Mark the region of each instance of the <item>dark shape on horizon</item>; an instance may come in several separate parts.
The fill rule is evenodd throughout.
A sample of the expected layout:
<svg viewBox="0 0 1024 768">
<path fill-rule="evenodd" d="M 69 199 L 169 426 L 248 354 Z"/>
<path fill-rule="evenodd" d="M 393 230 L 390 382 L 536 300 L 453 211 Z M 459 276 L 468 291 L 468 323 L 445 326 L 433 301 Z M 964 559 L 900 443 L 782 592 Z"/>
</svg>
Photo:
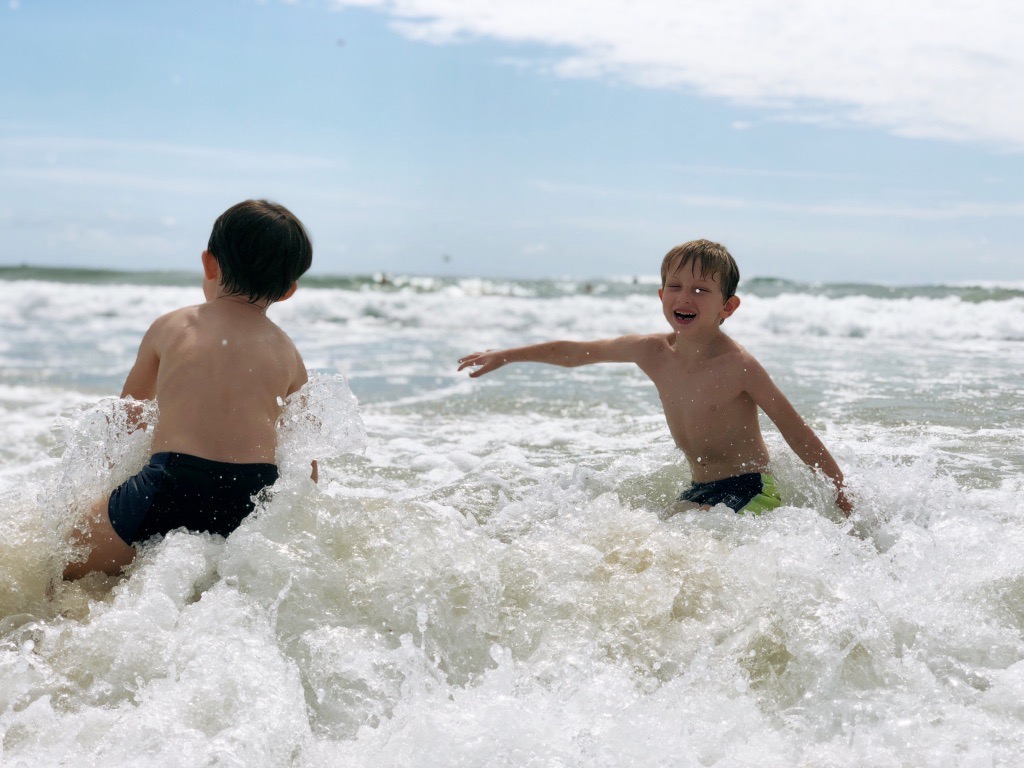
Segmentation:
<svg viewBox="0 0 1024 768">
<path fill-rule="evenodd" d="M 450 262 L 451 260 L 451 256 L 447 253 L 442 255 L 442 260 L 446 263 Z"/>
</svg>

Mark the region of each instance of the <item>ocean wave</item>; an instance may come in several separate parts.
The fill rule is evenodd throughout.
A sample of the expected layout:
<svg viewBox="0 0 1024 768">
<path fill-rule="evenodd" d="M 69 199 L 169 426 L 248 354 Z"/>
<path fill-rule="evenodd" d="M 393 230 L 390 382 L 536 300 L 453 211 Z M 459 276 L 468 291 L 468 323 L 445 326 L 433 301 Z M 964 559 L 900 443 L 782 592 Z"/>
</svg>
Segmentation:
<svg viewBox="0 0 1024 768">
<path fill-rule="evenodd" d="M 659 285 L 658 274 L 652 273 L 629 276 L 584 278 L 520 279 L 475 276 L 463 277 L 376 273 L 368 275 L 339 275 L 307 274 L 301 281 L 303 288 L 309 290 L 339 290 L 379 293 L 443 294 L 454 297 L 503 296 L 539 299 L 582 295 L 612 298 L 655 293 Z M 807 295 L 837 298 L 861 296 L 883 300 L 957 298 L 970 303 L 999 302 L 1024 298 L 1024 283 L 1017 281 L 1000 282 L 986 281 L 915 285 L 889 285 L 878 283 L 829 283 L 803 282 L 773 277 L 752 277 L 741 281 L 740 294 L 769 298 L 787 295 Z M 181 287 L 201 284 L 198 273 L 174 271 L 128 271 L 76 268 L 19 266 L 0 266 L 0 281 L 31 281 L 62 284 L 158 286 Z"/>
</svg>

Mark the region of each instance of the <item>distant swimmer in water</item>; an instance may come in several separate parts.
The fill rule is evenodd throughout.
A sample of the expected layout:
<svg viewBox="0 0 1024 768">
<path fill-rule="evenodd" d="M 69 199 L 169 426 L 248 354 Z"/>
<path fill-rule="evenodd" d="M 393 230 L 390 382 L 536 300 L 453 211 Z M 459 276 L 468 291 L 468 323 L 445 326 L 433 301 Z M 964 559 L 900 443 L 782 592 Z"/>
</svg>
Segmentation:
<svg viewBox="0 0 1024 768">
<path fill-rule="evenodd" d="M 725 246 L 699 239 L 673 248 L 664 258 L 661 267 L 662 286 L 658 293 L 664 315 L 673 330 L 667 334 L 633 335 L 587 342 L 555 341 L 516 348 L 473 353 L 459 360 L 459 370 L 473 366 L 470 376 L 477 377 L 514 362 L 536 362 L 569 367 L 605 362 L 634 363 L 650 378 L 658 390 L 670 432 L 692 469 L 692 482 L 664 516 L 691 509 L 707 509 L 721 503 L 738 512 L 759 513 L 780 506 L 782 502 L 768 469 L 769 455 L 758 421 L 758 408 L 770 418 L 797 456 L 811 468 L 822 471 L 835 488 L 837 506 L 848 516 L 852 510 L 840 468 L 814 431 L 810 428 L 755 358 L 721 330 L 721 324 L 736 311 L 741 301 L 735 293 L 739 280 L 739 268 Z"/>
<path fill-rule="evenodd" d="M 67 563 L 64 579 L 77 579 L 95 570 L 115 575 L 135 558 L 135 544 L 178 528 L 229 535 L 254 508 L 254 497 L 279 478 L 275 460 L 277 425 L 284 399 L 302 387 L 308 378 L 304 362 L 289 337 L 265 315 L 269 305 L 290 298 L 312 261 L 312 245 L 302 223 L 282 205 L 251 199 L 231 207 L 217 219 L 202 257 L 205 303 L 175 310 L 157 319 L 142 339 L 136 360 L 125 382 L 121 397 L 158 401 L 159 417 L 153 436 L 153 456 L 142 470 L 92 506 L 72 538 L 87 552 L 85 560 Z M 314 460 L 311 475 L 316 481 L 317 467 Z"/>
</svg>

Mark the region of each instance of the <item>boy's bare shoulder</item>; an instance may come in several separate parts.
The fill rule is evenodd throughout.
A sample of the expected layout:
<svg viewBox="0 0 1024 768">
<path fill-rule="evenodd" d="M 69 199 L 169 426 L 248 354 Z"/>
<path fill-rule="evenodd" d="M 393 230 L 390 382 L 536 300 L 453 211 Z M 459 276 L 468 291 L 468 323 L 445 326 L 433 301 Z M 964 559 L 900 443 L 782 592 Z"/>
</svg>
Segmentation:
<svg viewBox="0 0 1024 768">
<path fill-rule="evenodd" d="M 647 349 L 655 350 L 672 348 L 675 340 L 675 333 L 654 333 L 652 334 L 634 334 L 621 337 L 621 340 L 635 346 Z"/>
<path fill-rule="evenodd" d="M 659 334 L 632 334 L 609 340 L 606 352 L 606 359 L 612 361 L 635 363 L 642 369 L 648 372 L 657 367 L 666 354 L 671 352 L 673 348 L 674 334 Z"/>
<path fill-rule="evenodd" d="M 192 322 L 198 317 L 203 305 L 198 303 L 197 305 L 189 305 L 172 310 L 160 316 L 151 324 L 155 326 L 159 325 L 163 326 L 181 324 Z"/>
<path fill-rule="evenodd" d="M 765 370 L 753 354 L 740 344 L 727 336 L 727 345 L 719 358 L 720 364 L 724 364 L 737 374 L 746 378 L 766 375 Z"/>
<path fill-rule="evenodd" d="M 162 315 L 152 322 L 145 336 L 152 338 L 160 338 L 180 331 L 195 322 L 198 309 L 198 305 L 192 305 L 173 310 Z"/>
</svg>

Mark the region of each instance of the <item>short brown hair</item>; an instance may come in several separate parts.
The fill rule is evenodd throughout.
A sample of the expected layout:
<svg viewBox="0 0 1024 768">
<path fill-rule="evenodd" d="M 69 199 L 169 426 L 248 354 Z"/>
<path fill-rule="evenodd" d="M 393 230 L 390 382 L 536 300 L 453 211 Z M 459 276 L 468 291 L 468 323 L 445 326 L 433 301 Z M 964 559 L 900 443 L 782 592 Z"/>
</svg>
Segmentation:
<svg viewBox="0 0 1024 768">
<path fill-rule="evenodd" d="M 664 257 L 661 268 L 661 281 L 663 289 L 669 273 L 691 264 L 696 264 L 700 271 L 702 277 L 706 278 L 709 274 L 718 276 L 725 299 L 729 299 L 735 294 L 740 278 L 739 268 L 728 250 L 720 244 L 704 239 L 684 243 L 673 248 Z"/>
</svg>

